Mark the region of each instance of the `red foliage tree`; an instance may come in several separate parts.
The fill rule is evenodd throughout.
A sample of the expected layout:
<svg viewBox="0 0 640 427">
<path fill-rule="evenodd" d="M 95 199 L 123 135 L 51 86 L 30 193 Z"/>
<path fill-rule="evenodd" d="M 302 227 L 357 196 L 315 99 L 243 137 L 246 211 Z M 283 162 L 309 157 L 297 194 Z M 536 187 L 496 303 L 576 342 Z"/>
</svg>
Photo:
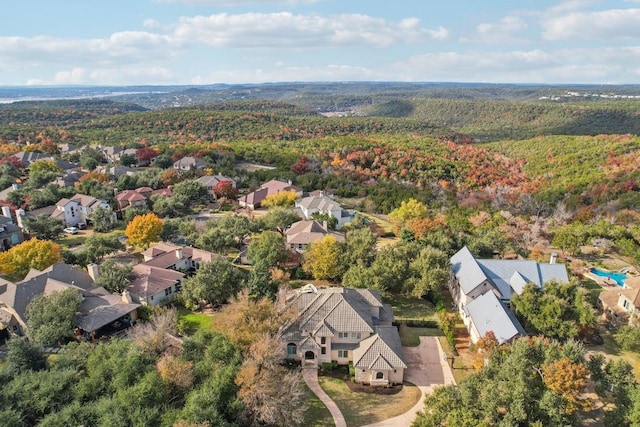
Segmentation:
<svg viewBox="0 0 640 427">
<path fill-rule="evenodd" d="M 312 166 L 309 158 L 305 156 L 303 156 L 292 166 L 292 170 L 295 174 L 300 175 L 310 172 L 312 170 Z"/>
<path fill-rule="evenodd" d="M 217 198 L 221 198 L 230 199 L 228 200 L 234 199 L 237 195 L 238 191 L 233 185 L 232 181 L 228 180 L 224 180 L 217 183 L 214 187 L 214 192 Z"/>
<path fill-rule="evenodd" d="M 141 148 L 137 150 L 136 151 L 136 157 L 138 161 L 143 162 L 149 162 L 159 154 L 153 149 L 149 148 Z"/>
</svg>

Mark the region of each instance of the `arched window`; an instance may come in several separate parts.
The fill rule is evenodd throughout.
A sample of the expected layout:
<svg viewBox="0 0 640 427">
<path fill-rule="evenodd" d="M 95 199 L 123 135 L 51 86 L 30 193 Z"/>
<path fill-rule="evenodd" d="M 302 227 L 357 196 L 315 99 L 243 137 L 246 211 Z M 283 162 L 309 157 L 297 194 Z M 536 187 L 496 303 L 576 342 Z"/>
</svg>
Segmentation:
<svg viewBox="0 0 640 427">
<path fill-rule="evenodd" d="M 377 372 L 376 375 L 376 379 L 383 379 L 384 377 L 384 376 L 383 372 Z"/>
<path fill-rule="evenodd" d="M 287 356 L 295 356 L 297 353 L 297 348 L 296 344 L 292 343 L 288 343 L 287 346 Z"/>
</svg>

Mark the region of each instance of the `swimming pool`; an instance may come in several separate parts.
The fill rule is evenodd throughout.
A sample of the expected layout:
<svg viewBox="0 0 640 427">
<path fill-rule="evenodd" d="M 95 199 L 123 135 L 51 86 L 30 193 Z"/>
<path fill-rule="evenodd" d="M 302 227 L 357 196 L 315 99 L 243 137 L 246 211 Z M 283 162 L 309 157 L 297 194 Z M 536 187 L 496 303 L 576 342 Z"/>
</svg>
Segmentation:
<svg viewBox="0 0 640 427">
<path fill-rule="evenodd" d="M 595 268 L 590 268 L 590 272 L 598 276 L 603 277 L 607 277 L 613 280 L 620 286 L 624 286 L 624 280 L 628 278 L 626 274 L 615 272 L 606 271 Z"/>
</svg>

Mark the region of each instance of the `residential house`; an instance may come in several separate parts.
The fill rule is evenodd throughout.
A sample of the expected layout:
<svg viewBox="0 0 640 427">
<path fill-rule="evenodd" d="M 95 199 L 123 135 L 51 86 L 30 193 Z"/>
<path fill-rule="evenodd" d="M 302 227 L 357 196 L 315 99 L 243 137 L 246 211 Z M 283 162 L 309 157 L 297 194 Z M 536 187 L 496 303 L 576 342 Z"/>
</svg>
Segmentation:
<svg viewBox="0 0 640 427">
<path fill-rule="evenodd" d="M 57 144 L 61 154 L 70 154 L 79 151 L 79 147 L 74 144 L 68 143 L 59 143 L 61 144 Z"/>
<path fill-rule="evenodd" d="M 53 181 L 57 185 L 60 187 L 74 187 L 79 181 L 81 177 L 85 175 L 85 172 L 79 171 L 71 171 Z"/>
<path fill-rule="evenodd" d="M 611 324 L 617 327 L 637 322 L 637 318 L 640 314 L 640 277 L 630 277 L 624 280 L 624 286 L 616 286 L 612 289 L 607 289 L 599 294 L 599 303 L 603 310 L 603 317 Z"/>
<path fill-rule="evenodd" d="M 149 306 L 157 306 L 173 300 L 180 289 L 180 285 L 185 275 L 181 272 L 169 269 L 161 268 L 145 264 L 138 264 L 133 267 L 133 273 L 135 278 L 127 288 L 133 300 L 138 303 Z"/>
<path fill-rule="evenodd" d="M 295 201 L 295 205 L 302 213 L 305 219 L 312 219 L 314 214 L 326 214 L 336 218 L 337 222 L 336 229 L 340 229 L 345 224 L 351 221 L 355 214 L 344 209 L 335 201 L 330 197 L 325 195 L 323 191 L 317 195 L 309 196 Z"/>
<path fill-rule="evenodd" d="M 160 242 L 149 248 L 142 253 L 144 257 L 144 265 L 173 270 L 184 271 L 189 271 L 198 269 L 201 263 L 213 261 L 218 255 L 207 251 L 191 247 L 183 247 L 167 242 Z"/>
<path fill-rule="evenodd" d="M 204 169 L 208 164 L 207 162 L 199 158 L 187 156 L 180 159 L 173 163 L 173 169 L 179 172 L 192 171 L 198 171 Z"/>
<path fill-rule="evenodd" d="M 239 198 L 239 205 L 242 207 L 253 210 L 259 208 L 266 197 L 276 194 L 283 191 L 289 191 L 294 190 L 298 196 L 302 196 L 303 190 L 296 186 L 292 185 L 291 181 L 285 182 L 277 180 L 271 180 L 263 184 L 262 184 L 260 188 Z"/>
<path fill-rule="evenodd" d="M 22 229 L 17 225 L 13 223 L 9 207 L 5 206 L 1 208 L 3 215 L 0 215 L 0 253 L 8 250 L 12 247 L 21 243 L 24 241 L 24 237 Z"/>
<path fill-rule="evenodd" d="M 130 207 L 135 208 L 142 208 L 147 207 L 147 196 L 145 196 L 145 191 L 141 192 L 137 190 L 126 190 L 116 193 L 115 197 L 117 205 L 119 210 L 123 210 Z M 149 187 L 142 187 L 143 190 Z M 147 193 L 150 194 L 151 190 Z"/>
<path fill-rule="evenodd" d="M 125 175 L 134 176 L 139 172 L 137 170 L 126 166 L 120 165 L 114 166 L 99 166 L 96 170 L 107 175 L 112 175 L 117 181 L 121 176 Z"/>
<path fill-rule="evenodd" d="M 345 236 L 341 233 L 329 231 L 326 225 L 326 221 L 322 224 L 315 220 L 302 220 L 292 224 L 285 232 L 286 244 L 288 248 L 300 253 L 305 252 L 311 244 L 322 239 L 327 235 L 332 235 L 339 241 L 345 241 Z"/>
<path fill-rule="evenodd" d="M 111 212 L 111 207 L 107 201 L 90 196 L 81 194 L 77 194 L 68 199 L 64 198 L 57 202 L 55 211 L 50 216 L 62 219 L 66 226 L 88 225 L 90 215 L 98 208 L 106 209 Z M 115 213 L 113 219 L 115 222 Z"/>
<path fill-rule="evenodd" d="M 28 168 L 30 164 L 38 160 L 55 160 L 51 155 L 39 152 L 33 151 L 22 151 L 12 155 L 19 160 Z"/>
<path fill-rule="evenodd" d="M 282 328 L 280 335 L 284 356 L 288 359 L 300 360 L 305 366 L 317 367 L 321 364 L 335 362 L 345 365 L 352 362 L 356 372 L 356 381 L 373 385 L 383 385 L 403 383 L 404 371 L 407 367 L 397 328 L 392 326 L 393 314 L 391 306 L 383 303 L 378 292 L 366 289 L 353 289 L 337 287 L 317 289 L 314 285 L 307 285 L 293 295 L 288 303 L 297 314 L 294 320 Z"/>
<path fill-rule="evenodd" d="M 512 260 L 476 259 L 466 246 L 450 258 L 451 270 L 449 290 L 474 343 L 491 329 L 500 343 L 506 342 L 524 333 L 523 328 L 509 310 L 508 305 L 514 293 L 520 295 L 527 284 L 532 283 L 540 288 L 548 281 L 568 282 L 568 274 L 564 264 L 551 263 L 547 264 L 529 260 Z M 489 292 L 493 293 L 495 297 L 483 296 Z"/>
<path fill-rule="evenodd" d="M 218 200 L 214 190 L 216 185 L 221 182 L 226 181 L 230 181 L 233 188 L 236 188 L 236 182 L 232 179 L 219 174 L 217 175 L 207 175 L 199 177 L 196 181 L 205 187 L 206 187 L 209 195 L 209 199 L 212 201 Z"/>
<path fill-rule="evenodd" d="M 37 295 L 45 295 L 74 288 L 82 297 L 79 311 L 75 320 L 76 326 L 87 336 L 96 336 L 115 327 L 128 325 L 137 319 L 137 310 L 140 305 L 129 301 L 126 294 L 122 296 L 110 293 L 103 288 L 94 286 L 93 278 L 86 272 L 78 268 L 59 262 L 42 271 L 32 269 L 23 280 L 15 283 L 0 279 L 0 329 L 8 329 L 9 335 L 24 335 L 26 331 L 26 311 L 29 304 Z"/>
</svg>

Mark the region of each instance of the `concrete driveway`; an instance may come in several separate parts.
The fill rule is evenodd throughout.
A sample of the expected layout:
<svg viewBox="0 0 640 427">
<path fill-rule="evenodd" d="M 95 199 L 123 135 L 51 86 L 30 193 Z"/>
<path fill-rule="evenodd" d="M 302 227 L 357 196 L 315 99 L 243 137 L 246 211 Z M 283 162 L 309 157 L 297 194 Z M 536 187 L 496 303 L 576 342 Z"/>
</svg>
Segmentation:
<svg viewBox="0 0 640 427">
<path fill-rule="evenodd" d="M 366 426 L 365 427 L 409 427 L 415 418 L 417 413 L 423 409 L 426 395 L 432 392 L 435 386 L 446 384 L 455 384 L 455 380 L 452 373 L 451 369 L 442 356 L 443 352 L 437 337 L 420 337 L 420 345 L 417 347 L 402 347 L 405 353 L 407 364 L 407 368 L 404 375 L 405 381 L 417 385 L 422 392 L 422 395 L 418 402 L 410 410 L 403 414 L 393 418 Z"/>
</svg>

